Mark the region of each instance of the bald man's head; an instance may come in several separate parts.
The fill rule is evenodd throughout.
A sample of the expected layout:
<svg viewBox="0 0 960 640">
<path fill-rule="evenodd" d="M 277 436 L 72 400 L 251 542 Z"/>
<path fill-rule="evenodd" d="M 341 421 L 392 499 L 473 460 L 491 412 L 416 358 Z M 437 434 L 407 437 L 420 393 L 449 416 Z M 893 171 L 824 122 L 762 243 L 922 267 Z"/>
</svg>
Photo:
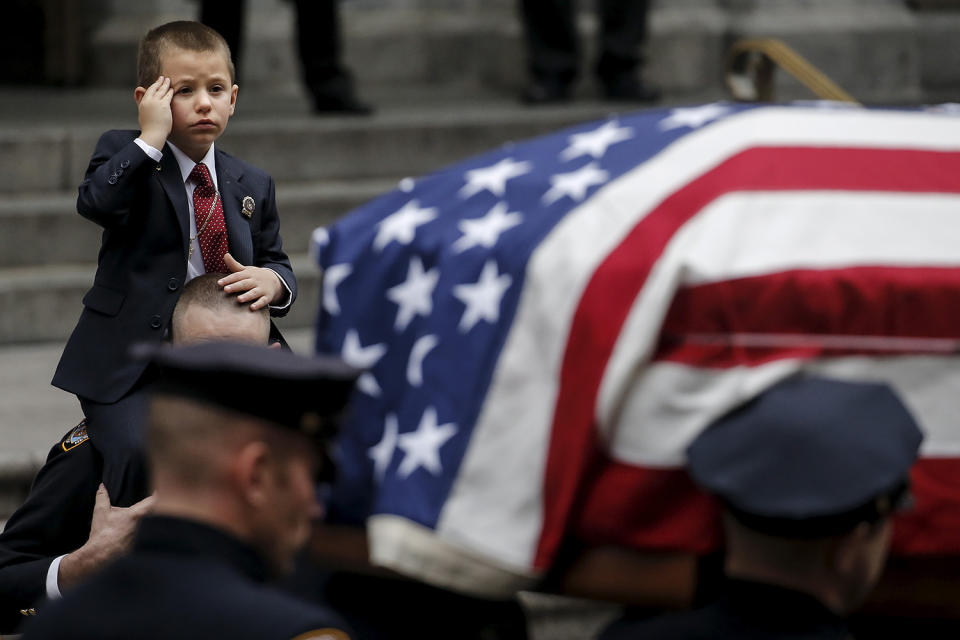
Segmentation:
<svg viewBox="0 0 960 640">
<path fill-rule="evenodd" d="M 268 342 L 270 330 L 269 311 L 265 308 L 258 311 L 251 311 L 248 305 L 238 303 L 235 295 L 227 294 L 216 282 L 226 274 L 208 273 L 193 279 L 186 285 L 174 310 L 171 325 L 173 343 L 181 344 L 218 340 L 264 344 Z"/>
</svg>

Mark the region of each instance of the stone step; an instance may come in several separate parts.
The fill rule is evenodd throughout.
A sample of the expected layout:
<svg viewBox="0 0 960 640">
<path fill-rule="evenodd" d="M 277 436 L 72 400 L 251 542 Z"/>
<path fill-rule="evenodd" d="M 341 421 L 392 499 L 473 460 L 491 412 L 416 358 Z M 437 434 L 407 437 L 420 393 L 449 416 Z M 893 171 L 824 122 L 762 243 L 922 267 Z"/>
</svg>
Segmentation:
<svg viewBox="0 0 960 640">
<path fill-rule="evenodd" d="M 928 76 L 941 83 L 945 74 L 956 83 L 960 80 L 960 69 L 944 70 L 945 66 L 921 51 L 931 30 L 949 58 L 960 49 L 960 41 L 943 39 L 942 19 L 960 11 L 940 11 L 934 20 L 922 20 L 901 0 L 666 0 L 652 3 L 647 48 L 650 65 L 648 76 L 671 95 L 682 96 L 723 87 L 722 70 L 727 47 L 737 37 L 782 37 L 856 97 L 867 102 L 902 103 L 922 99 Z M 525 80 L 525 55 L 515 1 L 466 2 L 343 2 L 342 26 L 345 63 L 353 70 L 362 93 L 378 100 L 403 87 L 427 88 L 455 84 L 464 95 L 512 96 Z M 288 4 L 277 0 L 259 0 L 248 4 L 241 84 L 248 89 L 290 96 L 302 93 L 292 31 L 293 12 Z M 94 31 L 90 43 L 90 80 L 102 86 L 131 86 L 137 38 L 151 26 L 166 19 L 195 17 L 196 7 L 184 0 L 169 0 L 167 10 L 119 8 Z M 594 58 L 596 22 L 590 3 L 582 3 L 580 24 L 584 76 Z M 805 96 L 804 90 L 787 81 L 779 85 L 783 97 Z"/>
<path fill-rule="evenodd" d="M 0 334 L 0 345 L 65 340 L 72 330 L 82 309 L 81 299 L 92 284 L 96 265 L 83 263 L 0 269 Z M 311 326 L 317 313 L 319 272 L 310 257 L 304 252 L 309 235 L 290 245 L 298 247 L 301 253 L 291 253 L 291 261 L 298 280 L 299 292 L 297 301 L 288 315 L 277 322 L 279 328 L 305 328 Z"/>
<path fill-rule="evenodd" d="M 21 267 L 92 262 L 96 259 L 102 228 L 76 213 L 76 196 L 72 193 L 50 195 L 24 194 L 0 200 L 0 227 L 6 231 L 0 237 L 0 268 Z M 283 183 L 277 186 L 278 207 L 281 215 L 281 232 L 288 250 L 295 253 L 306 251 L 307 240 L 315 227 L 327 225 L 348 211 L 395 187 L 397 180 L 369 179 L 350 181 L 328 181 L 320 183 Z"/>
<path fill-rule="evenodd" d="M 254 106 L 254 115 L 235 117 L 222 139 L 221 148 L 268 171 L 277 182 L 300 182 L 335 179 L 378 178 L 423 174 L 512 140 L 524 139 L 584 121 L 602 118 L 611 112 L 625 109 L 624 105 L 593 102 L 530 109 L 507 101 L 486 103 L 427 104 L 386 109 L 369 118 L 344 117 L 322 118 L 281 110 L 275 116 L 263 115 L 264 105 Z M 80 121 L 66 126 L 11 124 L 0 122 L 0 194 L 73 192 L 82 178 L 90 155 L 104 126 Z M 129 119 L 113 123 L 112 128 L 137 127 Z M 95 98 L 94 94 L 75 94 L 74 104 L 86 97 Z M 51 95 L 49 100 L 65 100 L 60 96 Z"/>
</svg>

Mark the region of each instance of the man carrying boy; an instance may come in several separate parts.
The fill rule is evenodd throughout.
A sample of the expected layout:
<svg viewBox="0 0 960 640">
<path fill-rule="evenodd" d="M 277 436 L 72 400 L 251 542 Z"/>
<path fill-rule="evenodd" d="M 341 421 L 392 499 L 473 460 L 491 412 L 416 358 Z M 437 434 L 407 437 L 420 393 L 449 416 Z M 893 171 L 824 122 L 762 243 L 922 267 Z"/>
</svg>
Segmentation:
<svg viewBox="0 0 960 640">
<path fill-rule="evenodd" d="M 141 520 L 129 553 L 31 618 L 24 631 L 24 638 L 121 639 L 219 638 L 261 640 L 349 640 L 344 624 L 334 613 L 290 596 L 267 584 L 269 578 L 290 570 L 297 550 L 309 540 L 311 521 L 321 515 L 315 492 L 315 474 L 326 469 L 322 461 L 339 412 L 345 407 L 358 373 L 338 359 L 305 358 L 284 350 L 239 343 L 209 342 L 184 346 L 156 345 L 150 360 L 159 367 L 159 379 L 152 389 L 146 441 L 156 501 L 150 514 Z"/>
<path fill-rule="evenodd" d="M 128 347 L 137 342 L 162 340 L 182 286 L 193 277 L 208 272 L 228 272 L 218 283 L 253 310 L 269 306 L 271 315 L 285 316 L 296 296 L 296 282 L 281 241 L 272 179 L 264 172 L 214 148 L 234 110 L 238 91 L 227 45 L 215 31 L 196 22 L 177 21 L 152 29 L 139 44 L 137 101 L 141 131 L 107 131 L 98 142 L 79 190 L 78 213 L 105 227 L 93 286 L 83 298 L 84 309 L 60 360 L 52 384 L 76 394 L 87 418 L 89 435 L 104 455 L 104 483 L 116 505 L 127 506 L 146 493 L 146 479 L 139 454 L 141 447 L 135 431 L 129 428 L 132 417 L 142 410 L 144 363 L 128 358 Z"/>
<path fill-rule="evenodd" d="M 154 499 L 143 494 L 143 500 L 128 508 L 112 507 L 110 495 L 102 484 L 102 456 L 90 441 L 84 420 L 53 446 L 45 463 L 38 473 L 25 502 L 11 516 L 0 536 L 0 634 L 14 632 L 23 621 L 44 608 L 40 602 L 45 598 L 54 599 L 127 550 L 135 527 L 141 516 L 149 511 Z M 224 274 L 208 273 L 191 280 L 183 289 L 171 319 L 171 338 L 174 346 L 221 340 L 267 345 L 270 324 L 267 309 L 251 312 L 246 306 L 237 304 L 234 295 L 226 294 L 216 281 Z M 127 427 L 139 432 L 146 417 L 144 408 L 144 416 Z"/>
</svg>

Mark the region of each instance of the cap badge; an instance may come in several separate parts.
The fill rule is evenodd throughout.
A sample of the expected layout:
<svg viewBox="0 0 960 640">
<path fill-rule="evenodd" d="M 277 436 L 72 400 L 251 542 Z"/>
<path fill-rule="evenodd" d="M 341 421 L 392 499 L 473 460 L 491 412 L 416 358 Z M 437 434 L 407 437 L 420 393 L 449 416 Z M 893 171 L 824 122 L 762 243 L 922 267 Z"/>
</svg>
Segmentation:
<svg viewBox="0 0 960 640">
<path fill-rule="evenodd" d="M 242 212 L 245 217 L 251 218 L 255 210 L 256 205 L 253 197 L 248 195 L 243 198 L 242 203 Z"/>
</svg>

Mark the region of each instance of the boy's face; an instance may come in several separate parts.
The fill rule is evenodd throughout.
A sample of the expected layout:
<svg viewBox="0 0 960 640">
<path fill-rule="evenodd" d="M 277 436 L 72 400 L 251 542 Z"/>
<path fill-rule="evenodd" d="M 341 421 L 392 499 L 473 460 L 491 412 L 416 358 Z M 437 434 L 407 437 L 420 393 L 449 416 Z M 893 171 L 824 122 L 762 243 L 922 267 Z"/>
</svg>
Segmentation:
<svg viewBox="0 0 960 640">
<path fill-rule="evenodd" d="M 168 140 L 197 162 L 206 154 L 212 144 L 223 132 L 230 117 L 234 112 L 238 90 L 238 85 L 231 85 L 229 72 L 224 54 L 219 51 L 191 51 L 171 46 L 162 57 L 162 75 L 170 77 L 173 94 L 171 101 L 172 127 Z"/>
</svg>

